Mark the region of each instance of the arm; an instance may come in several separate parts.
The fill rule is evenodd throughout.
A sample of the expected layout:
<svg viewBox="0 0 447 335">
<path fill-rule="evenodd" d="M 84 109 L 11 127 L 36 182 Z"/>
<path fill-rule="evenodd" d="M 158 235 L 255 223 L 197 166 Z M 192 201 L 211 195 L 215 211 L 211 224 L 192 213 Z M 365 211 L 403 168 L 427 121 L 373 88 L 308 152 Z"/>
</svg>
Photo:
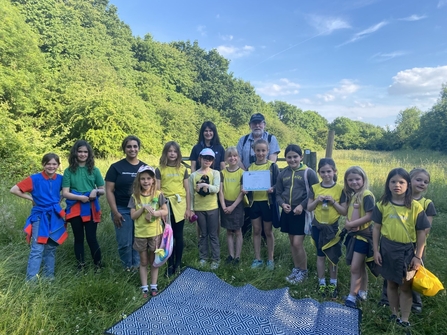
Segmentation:
<svg viewBox="0 0 447 335">
<path fill-rule="evenodd" d="M 270 154 L 268 158 L 270 161 L 275 162 L 276 162 L 278 157 L 278 153 L 272 153 L 274 154 Z"/>
<path fill-rule="evenodd" d="M 148 213 L 147 217 L 150 213 L 149 219 L 151 217 L 160 217 L 168 215 L 168 211 L 166 203 L 159 208 L 161 209 L 155 210 L 150 206 L 148 206 Z"/>
<path fill-rule="evenodd" d="M 84 203 L 89 202 L 90 200 L 88 196 L 80 195 L 76 195 L 70 192 L 70 188 L 68 187 L 63 187 L 62 190 L 62 194 L 64 198 L 71 200 L 80 201 Z"/>
<path fill-rule="evenodd" d="M 220 170 L 224 170 L 226 167 L 226 165 L 225 161 L 222 161 L 220 164 Z"/>
<path fill-rule="evenodd" d="M 371 221 L 372 213 L 372 211 L 370 211 L 364 214 L 366 215 L 356 220 L 350 221 L 346 219 L 345 227 L 350 229 L 358 227 L 362 225 Z"/>
<path fill-rule="evenodd" d="M 32 197 L 30 194 L 22 192 L 18 186 L 16 185 L 14 185 L 10 190 L 11 193 L 21 198 L 31 201 L 33 204 L 34 206 L 34 202 Z"/>
<path fill-rule="evenodd" d="M 224 199 L 223 188 L 223 184 L 221 181 L 220 185 L 220 189 L 218 194 L 219 200 L 221 206 L 224 211 L 226 210 L 226 207 Z"/>
<path fill-rule="evenodd" d="M 191 161 L 191 172 L 195 172 L 196 170 L 196 161 Z"/>
<path fill-rule="evenodd" d="M 113 221 L 116 227 L 119 228 L 123 225 L 121 223 L 125 221 L 123 217 L 118 211 L 116 203 L 116 201 L 114 193 L 115 188 L 115 184 L 114 182 L 106 181 L 106 186 L 105 190 L 106 198 L 112 213 Z"/>
<path fill-rule="evenodd" d="M 220 188 L 220 174 L 218 171 L 214 170 L 212 170 L 213 176 L 213 183 L 212 185 L 208 185 L 210 194 L 211 193 L 218 193 Z"/>
<path fill-rule="evenodd" d="M 416 250 L 415 255 L 412 260 L 410 264 L 410 268 L 414 270 L 418 270 L 422 264 L 422 258 L 425 246 L 426 238 L 426 234 L 425 230 L 418 230 L 416 231 L 417 237 Z"/>
<path fill-rule="evenodd" d="M 191 216 L 191 196 L 189 188 L 189 182 L 188 178 L 183 180 L 183 185 L 185 189 L 186 193 L 186 206 L 185 219 L 189 219 Z"/>
<path fill-rule="evenodd" d="M 190 202 L 190 207 L 191 215 L 195 214 L 194 213 L 194 193 L 195 189 L 194 182 L 194 173 L 192 173 L 189 177 L 188 184 L 189 184 Z"/>
<path fill-rule="evenodd" d="M 144 206 L 137 210 L 135 208 L 131 208 L 131 215 L 132 220 L 136 220 L 137 219 L 146 211 L 146 212 L 148 211 L 147 206 Z"/>
<path fill-rule="evenodd" d="M 373 231 L 373 243 L 374 259 L 375 263 L 380 266 L 382 265 L 382 259 L 379 250 L 379 242 L 381 233 L 381 229 L 382 225 L 378 223 L 374 222 Z"/>
<path fill-rule="evenodd" d="M 332 199 L 332 205 L 340 215 L 346 216 L 348 207 L 346 202 L 341 203 L 337 203 L 336 201 Z"/>
</svg>

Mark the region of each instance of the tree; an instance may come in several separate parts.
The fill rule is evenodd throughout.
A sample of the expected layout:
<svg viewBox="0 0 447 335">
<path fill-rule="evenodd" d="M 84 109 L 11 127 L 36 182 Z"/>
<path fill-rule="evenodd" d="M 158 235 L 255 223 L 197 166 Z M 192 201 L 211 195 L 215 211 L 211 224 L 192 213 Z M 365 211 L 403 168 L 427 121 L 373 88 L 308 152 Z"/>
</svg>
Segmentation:
<svg viewBox="0 0 447 335">
<path fill-rule="evenodd" d="M 420 124 L 421 112 L 417 107 L 412 107 L 399 112 L 395 124 L 396 124 L 395 133 L 396 134 L 395 138 L 397 142 L 395 144 L 398 149 L 402 148 L 406 149 L 411 148 L 416 148 L 418 141 L 416 137 Z"/>
</svg>

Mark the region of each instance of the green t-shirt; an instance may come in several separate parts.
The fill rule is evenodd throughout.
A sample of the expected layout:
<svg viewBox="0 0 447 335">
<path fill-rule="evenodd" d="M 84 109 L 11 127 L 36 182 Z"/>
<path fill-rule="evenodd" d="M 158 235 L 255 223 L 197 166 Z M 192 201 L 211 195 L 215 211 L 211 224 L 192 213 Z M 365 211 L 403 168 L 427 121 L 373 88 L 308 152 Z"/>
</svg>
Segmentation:
<svg viewBox="0 0 447 335">
<path fill-rule="evenodd" d="M 104 186 L 104 180 L 98 168 L 94 167 L 91 174 L 88 173 L 87 167 L 78 167 L 74 174 L 69 168 L 65 169 L 63 177 L 63 182 L 62 187 L 67 187 L 71 190 L 76 191 L 80 193 L 84 193 L 89 192 L 97 187 Z"/>
</svg>

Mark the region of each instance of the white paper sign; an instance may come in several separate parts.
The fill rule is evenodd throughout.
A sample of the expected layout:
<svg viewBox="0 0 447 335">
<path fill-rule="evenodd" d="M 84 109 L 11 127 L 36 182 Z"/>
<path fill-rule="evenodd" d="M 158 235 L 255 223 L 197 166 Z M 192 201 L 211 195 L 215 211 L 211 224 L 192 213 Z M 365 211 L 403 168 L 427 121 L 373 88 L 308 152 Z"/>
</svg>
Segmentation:
<svg viewBox="0 0 447 335">
<path fill-rule="evenodd" d="M 270 174 L 270 170 L 262 170 L 260 171 L 245 171 L 243 174 L 243 189 L 246 191 L 266 191 L 271 188 Z"/>
</svg>

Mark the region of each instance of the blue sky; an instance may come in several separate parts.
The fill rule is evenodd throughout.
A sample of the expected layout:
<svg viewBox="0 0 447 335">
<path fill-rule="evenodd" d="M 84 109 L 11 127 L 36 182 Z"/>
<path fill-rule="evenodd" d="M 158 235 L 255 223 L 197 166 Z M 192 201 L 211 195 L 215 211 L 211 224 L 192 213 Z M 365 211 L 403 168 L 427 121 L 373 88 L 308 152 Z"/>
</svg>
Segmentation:
<svg viewBox="0 0 447 335">
<path fill-rule="evenodd" d="M 230 70 L 236 77 L 250 82 L 265 101 L 281 100 L 297 106 L 303 110 L 315 110 L 330 121 L 339 116 L 383 126 L 394 126 L 397 114 L 404 109 L 415 106 L 426 112 L 436 103 L 443 83 L 447 83 L 447 0 L 351 0 L 277 1 L 257 0 L 192 1 L 110 0 L 117 7 L 120 19 L 130 26 L 135 36 L 143 36 L 149 32 L 155 40 L 162 42 L 197 40 L 200 46 L 206 50 L 217 49 L 221 55 L 230 60 Z"/>
</svg>

